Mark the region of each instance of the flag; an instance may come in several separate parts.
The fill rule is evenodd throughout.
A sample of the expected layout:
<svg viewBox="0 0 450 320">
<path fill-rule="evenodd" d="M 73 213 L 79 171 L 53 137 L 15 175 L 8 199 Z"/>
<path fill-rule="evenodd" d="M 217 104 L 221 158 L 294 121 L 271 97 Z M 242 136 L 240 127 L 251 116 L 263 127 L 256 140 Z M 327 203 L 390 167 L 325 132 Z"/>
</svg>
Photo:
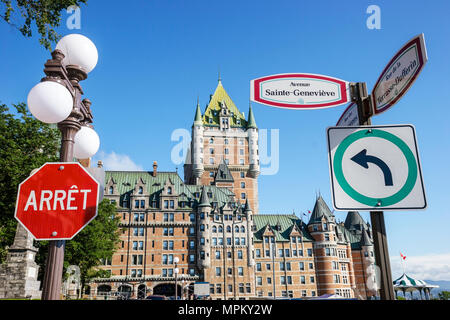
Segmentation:
<svg viewBox="0 0 450 320">
<path fill-rule="evenodd" d="M 400 255 L 403 260 L 407 259 L 405 258 L 407 257 L 400 252 Z"/>
</svg>

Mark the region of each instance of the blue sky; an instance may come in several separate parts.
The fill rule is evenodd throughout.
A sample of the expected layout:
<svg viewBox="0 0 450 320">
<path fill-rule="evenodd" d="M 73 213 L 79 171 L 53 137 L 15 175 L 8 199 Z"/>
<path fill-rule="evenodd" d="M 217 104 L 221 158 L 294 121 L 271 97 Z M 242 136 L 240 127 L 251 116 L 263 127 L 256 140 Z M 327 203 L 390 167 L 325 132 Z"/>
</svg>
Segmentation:
<svg viewBox="0 0 450 320">
<path fill-rule="evenodd" d="M 101 148 L 95 159 L 103 159 L 109 163 L 151 170 L 152 162 L 157 159 L 161 171 L 182 171 L 182 166 L 171 162 L 171 150 L 177 143 L 170 140 L 172 132 L 180 127 L 190 131 L 198 95 L 203 110 L 216 87 L 219 68 L 224 87 L 240 110 L 248 114 L 249 81 L 269 74 L 299 72 L 322 74 L 353 82 L 365 81 L 370 92 L 384 66 L 403 44 L 417 34 L 424 32 L 429 61 L 409 92 L 391 110 L 372 118 L 372 124 L 413 124 L 416 128 L 428 204 L 425 211 L 384 212 L 394 277 L 399 274 L 399 251 L 410 257 L 416 257 L 421 270 L 411 262 L 410 273 L 450 280 L 450 256 L 449 209 L 448 204 L 450 173 L 447 160 L 450 155 L 450 134 L 448 101 L 450 101 L 449 76 L 450 27 L 447 15 L 450 10 L 448 1 L 219 1 L 128 1 L 126 6 L 91 0 L 81 8 L 81 30 L 69 30 L 64 23 L 70 14 L 63 13 L 60 34 L 79 33 L 86 35 L 96 44 L 99 52 L 99 63 L 82 85 L 86 96 L 91 99 L 95 128 L 101 138 Z M 317 191 L 331 204 L 325 128 L 335 124 L 345 106 L 319 110 L 299 111 L 274 108 L 253 103 L 254 116 L 260 129 L 279 129 L 279 172 L 274 175 L 261 175 L 259 179 L 260 213 L 288 213 L 312 210 Z M 26 100 L 27 93 L 43 76 L 43 65 L 50 53 L 38 44 L 38 36 L 27 40 L 12 27 L 0 22 L 0 100 L 8 105 Z M 369 30 L 365 23 L 370 16 L 366 11 L 369 5 L 379 5 L 381 12 L 381 29 Z M 336 212 L 337 220 L 345 220 L 345 213 Z M 370 220 L 368 212 L 362 212 L 364 219 Z M 440 270 L 432 268 L 440 263 Z"/>
</svg>

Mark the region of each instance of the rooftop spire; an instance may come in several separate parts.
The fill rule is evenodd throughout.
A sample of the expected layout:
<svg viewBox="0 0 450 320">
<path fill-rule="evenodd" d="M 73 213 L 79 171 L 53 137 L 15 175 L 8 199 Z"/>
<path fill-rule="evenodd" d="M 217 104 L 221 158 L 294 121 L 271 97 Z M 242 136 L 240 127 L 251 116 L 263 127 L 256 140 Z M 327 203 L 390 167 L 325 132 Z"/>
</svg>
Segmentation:
<svg viewBox="0 0 450 320">
<path fill-rule="evenodd" d="M 202 125 L 202 116 L 199 103 L 199 97 L 197 97 L 197 104 L 195 116 L 194 120 L 194 124 Z"/>
<path fill-rule="evenodd" d="M 255 120 L 252 109 L 251 104 L 249 104 L 249 111 L 248 115 L 247 128 L 255 128 L 257 129 L 256 121 Z"/>
<path fill-rule="evenodd" d="M 206 189 L 203 185 L 202 192 L 200 200 L 199 207 L 206 207 L 210 206 L 210 203 L 208 199 Z"/>
</svg>

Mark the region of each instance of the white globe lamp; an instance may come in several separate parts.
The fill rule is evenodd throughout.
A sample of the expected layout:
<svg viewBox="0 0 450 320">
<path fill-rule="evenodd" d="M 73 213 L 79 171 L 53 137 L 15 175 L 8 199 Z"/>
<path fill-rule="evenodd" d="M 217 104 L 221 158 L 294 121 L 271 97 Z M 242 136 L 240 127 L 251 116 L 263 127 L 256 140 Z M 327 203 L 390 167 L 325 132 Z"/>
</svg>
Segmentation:
<svg viewBox="0 0 450 320">
<path fill-rule="evenodd" d="M 32 88 L 29 93 L 27 99 L 28 107 L 32 115 L 42 122 L 47 123 L 57 123 L 66 119 L 71 113 L 73 105 L 73 99 L 71 94 L 65 86 L 53 81 L 45 81 L 39 83 Z"/>
<path fill-rule="evenodd" d="M 90 158 L 95 155 L 99 148 L 100 144 L 100 140 L 98 134 L 91 128 L 86 126 L 82 126 L 80 130 L 76 134 L 74 138 L 74 149 L 73 153 L 75 158 L 80 159 L 86 159 Z"/>
<path fill-rule="evenodd" d="M 98 52 L 96 47 L 94 43 L 88 38 L 80 34 L 69 34 L 60 39 L 55 48 L 61 50 L 64 55 L 63 64 L 68 65 L 76 65 L 80 67 L 88 73 L 94 69 L 97 63 L 98 59 Z"/>
</svg>

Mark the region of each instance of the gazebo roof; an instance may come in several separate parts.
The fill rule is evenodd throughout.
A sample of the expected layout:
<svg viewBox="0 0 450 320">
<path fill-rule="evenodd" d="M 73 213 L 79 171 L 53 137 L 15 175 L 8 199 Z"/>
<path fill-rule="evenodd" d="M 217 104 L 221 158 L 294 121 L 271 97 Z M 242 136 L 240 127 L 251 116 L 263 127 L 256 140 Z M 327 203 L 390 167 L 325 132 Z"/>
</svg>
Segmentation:
<svg viewBox="0 0 450 320">
<path fill-rule="evenodd" d="M 412 278 L 404 273 L 402 276 L 397 279 L 393 281 L 394 290 L 411 291 L 426 288 L 436 288 L 439 286 L 427 284 L 425 281 Z"/>
</svg>

